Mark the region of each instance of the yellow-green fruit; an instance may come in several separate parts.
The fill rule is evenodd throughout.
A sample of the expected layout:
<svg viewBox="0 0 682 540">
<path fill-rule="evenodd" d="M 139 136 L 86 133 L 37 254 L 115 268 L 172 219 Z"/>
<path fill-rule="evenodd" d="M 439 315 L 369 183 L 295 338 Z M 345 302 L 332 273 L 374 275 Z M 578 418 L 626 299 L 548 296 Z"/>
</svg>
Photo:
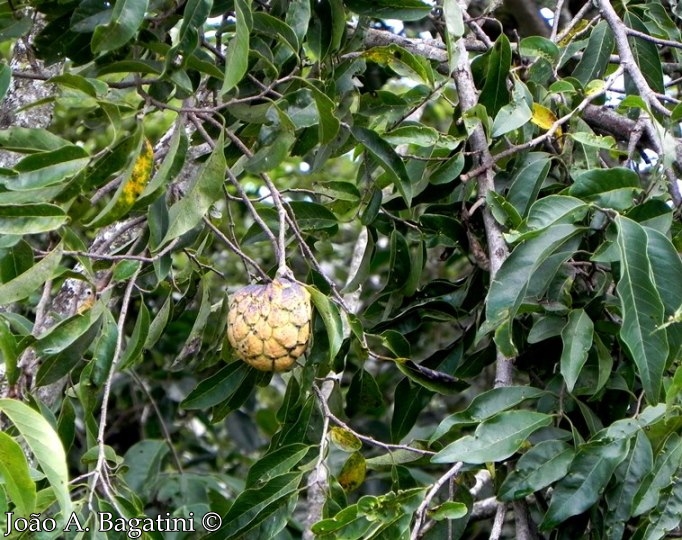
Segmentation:
<svg viewBox="0 0 682 540">
<path fill-rule="evenodd" d="M 244 287 L 232 295 L 229 306 L 227 332 L 228 338 L 238 357 L 255 368 L 264 371 L 282 371 L 290 368 L 305 351 L 309 343 L 312 309 L 310 294 L 304 287 L 296 282 L 285 278 L 276 278 L 270 283 L 263 285 L 252 285 Z"/>
</svg>

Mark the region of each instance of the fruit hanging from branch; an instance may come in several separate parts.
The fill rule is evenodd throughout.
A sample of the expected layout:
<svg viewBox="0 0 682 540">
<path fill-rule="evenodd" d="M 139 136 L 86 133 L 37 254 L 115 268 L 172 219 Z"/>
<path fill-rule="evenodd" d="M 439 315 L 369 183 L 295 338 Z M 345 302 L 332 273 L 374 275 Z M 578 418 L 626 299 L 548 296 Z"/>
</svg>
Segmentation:
<svg viewBox="0 0 682 540">
<path fill-rule="evenodd" d="M 310 295 L 302 285 L 290 279 L 278 277 L 269 283 L 246 286 L 232 295 L 229 306 L 227 332 L 229 341 L 240 359 L 257 369 L 264 371 L 283 371 L 291 368 L 297 359 L 306 351 L 311 333 L 312 307 Z"/>
</svg>

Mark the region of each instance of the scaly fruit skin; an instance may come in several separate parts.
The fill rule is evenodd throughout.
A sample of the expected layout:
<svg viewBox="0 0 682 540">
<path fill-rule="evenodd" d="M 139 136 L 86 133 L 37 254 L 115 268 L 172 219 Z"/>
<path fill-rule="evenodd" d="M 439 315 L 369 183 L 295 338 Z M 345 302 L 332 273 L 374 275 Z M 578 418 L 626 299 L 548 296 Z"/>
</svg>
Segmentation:
<svg viewBox="0 0 682 540">
<path fill-rule="evenodd" d="M 270 283 L 263 285 L 252 285 L 244 287 L 232 295 L 229 306 L 227 332 L 229 341 L 239 358 L 257 369 L 264 371 L 283 371 L 290 368 L 305 351 L 308 345 L 312 315 L 312 308 L 310 295 L 304 287 L 296 282 L 285 278 L 276 278 Z"/>
</svg>

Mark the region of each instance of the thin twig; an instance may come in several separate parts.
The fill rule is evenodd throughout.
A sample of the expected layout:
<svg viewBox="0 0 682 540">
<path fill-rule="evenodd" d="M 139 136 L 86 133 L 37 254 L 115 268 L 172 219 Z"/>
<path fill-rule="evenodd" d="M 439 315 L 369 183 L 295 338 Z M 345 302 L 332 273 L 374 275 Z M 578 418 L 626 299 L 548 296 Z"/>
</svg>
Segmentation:
<svg viewBox="0 0 682 540">
<path fill-rule="evenodd" d="M 621 64 L 631 77 L 642 98 L 651 108 L 666 116 L 670 116 L 671 112 L 661 104 L 646 80 L 635 59 L 627 38 L 626 26 L 617 14 L 611 4 L 609 0 L 599 0 L 599 7 L 602 15 L 609 25 L 614 35 L 616 45 L 620 58 Z"/>
<path fill-rule="evenodd" d="M 133 290 L 142 267 L 138 267 L 128 282 L 123 297 L 117 325 L 117 337 L 111 365 L 104 385 L 97 442 L 98 446 L 98 455 L 90 488 L 90 493 L 88 499 L 88 508 L 94 513 L 94 508 L 92 504 L 96 487 L 100 484 L 110 502 L 120 515 L 124 515 L 109 489 L 106 468 L 105 434 L 107 426 L 108 405 L 111 392 L 113 379 L 122 354 L 125 325 Z"/>
<path fill-rule="evenodd" d="M 557 35 L 559 24 L 560 24 L 561 14 L 563 8 L 564 0 L 558 0 L 554 13 L 553 22 L 549 40 L 555 41 Z"/>
<path fill-rule="evenodd" d="M 314 383 L 312 387 L 318 399 L 318 402 L 323 413 L 323 415 L 327 417 L 337 425 L 350 432 L 360 440 L 375 447 L 381 448 L 389 452 L 394 452 L 400 450 L 406 451 L 417 454 L 427 456 L 435 455 L 435 452 L 416 448 L 405 445 L 384 443 L 373 438 L 362 434 L 354 430 L 346 423 L 334 415 L 331 411 L 318 386 Z"/>
<path fill-rule="evenodd" d="M 463 466 L 463 462 L 457 462 L 444 474 L 436 480 L 425 496 L 424 499 L 415 512 L 414 517 L 414 523 L 409 540 L 417 540 L 427 511 L 432 500 L 441 488 L 446 483 L 452 478 L 458 475 Z"/>
<path fill-rule="evenodd" d="M 228 166 L 227 171 L 228 179 L 237 191 L 242 200 L 255 222 L 260 226 L 264 233 L 271 243 L 278 259 L 279 257 L 279 245 L 277 240 L 272 232 L 265 222 L 264 222 L 247 196 L 238 180 Z M 199 132 L 209 145 L 213 148 L 215 147 L 215 142 L 205 130 L 198 118 L 192 114 L 189 117 Z M 232 139 L 232 135 L 229 130 L 225 130 L 228 137 Z M 210 117 L 205 119 L 210 121 Z M 221 125 L 219 129 L 224 129 Z"/>
<path fill-rule="evenodd" d="M 494 163 L 523 151 L 537 146 L 552 138 L 560 127 L 568 122 L 572 117 L 581 112 L 593 101 L 598 97 L 604 94 L 616 81 L 623 73 L 624 69 L 621 65 L 607 80 L 603 88 L 599 91 L 585 97 L 581 103 L 574 109 L 554 122 L 546 132 L 524 143 L 510 147 L 494 155 L 491 163 L 483 163 L 470 171 L 460 176 L 460 180 L 465 182 L 480 175 L 489 168 Z"/>
<path fill-rule="evenodd" d="M 313 524 L 321 520 L 323 516 L 324 507 L 327 500 L 327 494 L 329 487 L 328 472 L 326 461 L 328 450 L 329 417 L 323 414 L 323 425 L 322 432 L 320 436 L 320 445 L 317 460 L 315 466 L 310 473 L 307 480 L 307 509 L 303 534 L 303 540 L 313 540 L 315 536 L 311 529 Z M 323 386 L 320 393 L 320 399 L 328 400 L 330 395 L 334 388 L 335 380 L 330 377 L 323 382 Z"/>
<path fill-rule="evenodd" d="M 161 430 L 165 441 L 170 450 L 177 469 L 183 475 L 183 467 L 163 417 L 154 398 L 151 394 L 145 382 L 139 377 L 135 371 L 131 369 L 130 374 L 142 390 L 154 410 L 160 425 Z"/>
<path fill-rule="evenodd" d="M 497 508 L 490 535 L 488 540 L 498 540 L 501 536 L 507 509 L 506 504 L 499 502 Z"/>
<path fill-rule="evenodd" d="M 676 41 L 660 38 L 655 37 L 640 31 L 627 27 L 626 26 L 625 31 L 629 36 L 637 37 L 661 46 L 667 46 L 682 49 L 682 43 Z"/>
<path fill-rule="evenodd" d="M 553 40 L 556 43 L 561 42 L 585 16 L 589 10 L 593 8 L 592 2 L 586 2 L 575 15 L 567 25 Z"/>
<path fill-rule="evenodd" d="M 266 281 L 268 280 L 268 276 L 261 268 L 256 261 L 247 255 L 223 233 L 216 226 L 212 224 L 208 218 L 204 217 L 204 222 L 225 245 L 232 251 L 240 257 L 244 263 L 250 265 L 258 274 L 260 278 Z"/>
</svg>

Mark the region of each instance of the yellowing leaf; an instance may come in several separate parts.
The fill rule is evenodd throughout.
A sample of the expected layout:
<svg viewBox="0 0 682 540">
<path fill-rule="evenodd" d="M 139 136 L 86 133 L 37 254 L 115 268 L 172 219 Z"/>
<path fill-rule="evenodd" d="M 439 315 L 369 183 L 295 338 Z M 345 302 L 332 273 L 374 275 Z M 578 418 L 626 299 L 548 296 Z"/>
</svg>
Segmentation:
<svg viewBox="0 0 682 540">
<path fill-rule="evenodd" d="M 143 140 L 140 152 L 135 161 L 131 164 L 126 172 L 127 176 L 122 182 L 111 201 L 106 206 L 91 222 L 86 225 L 89 227 L 99 227 L 107 225 L 125 216 L 134 205 L 144 190 L 151 177 L 153 169 L 153 149 L 151 144 L 147 138 Z"/>
<path fill-rule="evenodd" d="M 533 103 L 532 110 L 532 114 L 531 121 L 536 125 L 545 130 L 549 130 L 557 119 L 553 112 L 549 109 L 537 103 Z"/>
<path fill-rule="evenodd" d="M 585 90 L 585 95 L 590 96 L 598 93 L 603 91 L 605 87 L 605 81 L 598 79 L 596 79 L 591 81 L 586 85 Z"/>
<path fill-rule="evenodd" d="M 343 488 L 347 492 L 357 489 L 364 481 L 366 473 L 366 464 L 365 459 L 360 452 L 353 452 L 343 466 L 338 478 L 339 483 Z"/>
<path fill-rule="evenodd" d="M 125 207 L 130 208 L 139 197 L 148 183 L 151 176 L 153 165 L 153 149 L 151 144 L 147 138 L 143 143 L 143 147 L 132 169 L 131 174 L 127 181 L 124 183 L 122 193 L 120 198 L 117 202 L 117 206 L 120 204 Z"/>
<path fill-rule="evenodd" d="M 361 442 L 351 431 L 335 426 L 330 428 L 329 432 L 331 441 L 340 449 L 346 452 L 354 452 L 360 450 L 362 446 Z"/>
<path fill-rule="evenodd" d="M 574 38 L 577 35 L 583 31 L 588 27 L 589 23 L 586 19 L 581 19 L 571 30 L 565 37 L 560 40 L 558 44 L 560 47 L 564 47 L 568 45 Z"/>
</svg>

